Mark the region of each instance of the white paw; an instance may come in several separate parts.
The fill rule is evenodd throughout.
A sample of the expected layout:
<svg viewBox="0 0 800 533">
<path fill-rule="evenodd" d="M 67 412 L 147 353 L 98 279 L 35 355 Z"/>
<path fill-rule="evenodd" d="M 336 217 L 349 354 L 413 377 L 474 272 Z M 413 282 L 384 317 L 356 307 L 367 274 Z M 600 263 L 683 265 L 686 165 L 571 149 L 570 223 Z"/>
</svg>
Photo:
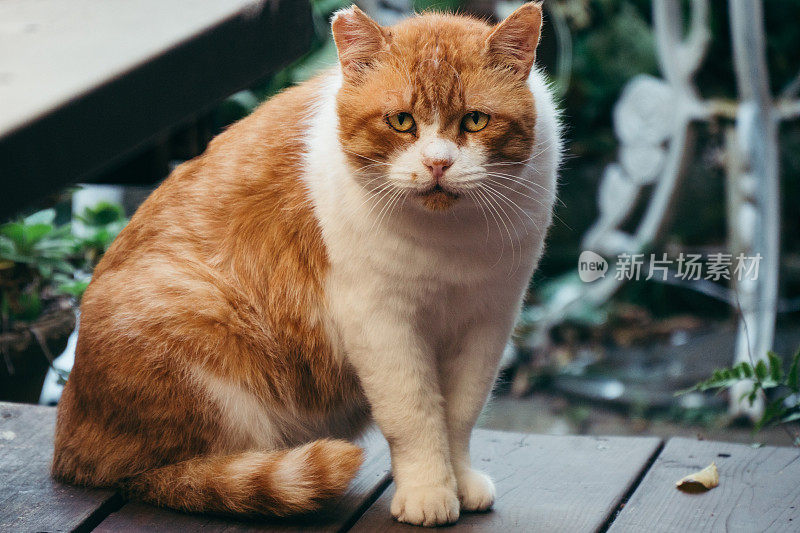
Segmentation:
<svg viewBox="0 0 800 533">
<path fill-rule="evenodd" d="M 459 516 L 459 502 L 455 491 L 448 487 L 440 486 L 423 486 L 421 487 L 399 487 L 392 501 L 391 508 L 392 516 L 399 521 L 415 525 L 434 526 L 448 524 L 456 522 Z"/>
<path fill-rule="evenodd" d="M 495 498 L 495 488 L 491 479 L 485 474 L 476 470 L 470 469 L 457 476 L 458 486 L 458 495 L 461 505 L 461 509 L 465 511 L 484 511 L 489 509 L 493 505 Z"/>
</svg>

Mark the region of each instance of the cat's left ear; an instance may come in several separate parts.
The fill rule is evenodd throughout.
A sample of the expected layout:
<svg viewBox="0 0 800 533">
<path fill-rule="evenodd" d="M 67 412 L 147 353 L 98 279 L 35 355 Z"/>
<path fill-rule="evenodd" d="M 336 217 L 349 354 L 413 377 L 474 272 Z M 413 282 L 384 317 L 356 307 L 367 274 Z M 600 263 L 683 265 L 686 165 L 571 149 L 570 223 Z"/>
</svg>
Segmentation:
<svg viewBox="0 0 800 533">
<path fill-rule="evenodd" d="M 516 10 L 497 26 L 489 36 L 486 41 L 487 50 L 493 60 L 510 69 L 524 79 L 528 77 L 534 63 L 542 25 L 542 9 L 540 1 L 525 4 Z"/>
<path fill-rule="evenodd" d="M 369 64 L 373 61 L 377 53 L 388 48 L 390 37 L 389 32 L 374 21 L 357 7 L 354 5 L 349 8 L 337 11 L 332 20 L 332 31 L 343 73 L 347 77 L 355 77 L 368 68 Z"/>
</svg>

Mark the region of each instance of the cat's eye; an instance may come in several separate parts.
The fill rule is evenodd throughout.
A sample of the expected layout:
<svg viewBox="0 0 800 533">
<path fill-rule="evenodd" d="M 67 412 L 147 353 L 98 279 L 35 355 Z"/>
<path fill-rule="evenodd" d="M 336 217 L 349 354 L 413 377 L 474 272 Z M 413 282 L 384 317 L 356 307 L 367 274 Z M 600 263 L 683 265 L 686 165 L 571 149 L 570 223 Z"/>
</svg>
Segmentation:
<svg viewBox="0 0 800 533">
<path fill-rule="evenodd" d="M 472 132 L 476 132 L 485 128 L 488 123 L 490 118 L 488 114 L 478 111 L 472 111 L 464 116 L 462 120 L 462 127 L 465 131 Z"/>
<path fill-rule="evenodd" d="M 408 132 L 415 126 L 415 122 L 410 113 L 400 112 L 387 117 L 388 124 L 394 129 L 399 132 Z"/>
</svg>

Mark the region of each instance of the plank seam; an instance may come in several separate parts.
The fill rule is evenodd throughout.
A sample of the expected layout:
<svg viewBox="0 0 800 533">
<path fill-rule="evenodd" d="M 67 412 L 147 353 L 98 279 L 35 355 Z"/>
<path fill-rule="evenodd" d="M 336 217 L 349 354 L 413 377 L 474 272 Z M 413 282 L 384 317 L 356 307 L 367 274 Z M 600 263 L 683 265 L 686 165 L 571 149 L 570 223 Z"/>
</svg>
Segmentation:
<svg viewBox="0 0 800 533">
<path fill-rule="evenodd" d="M 102 522 L 113 513 L 121 509 L 127 502 L 120 493 L 116 493 L 104 502 L 84 520 L 71 531 L 74 533 L 87 533 L 92 531 Z"/>
<path fill-rule="evenodd" d="M 604 522 L 598 529 L 598 533 L 606 533 L 640 485 L 646 475 L 650 470 L 662 452 L 666 444 L 662 439 L 654 451 L 637 476 L 634 481 Z"/>
<path fill-rule="evenodd" d="M 372 507 L 388 488 L 391 484 L 393 479 L 390 473 L 387 473 L 375 489 L 349 517 L 342 525 L 338 532 L 339 533 L 345 533 L 350 530 L 360 519 L 366 512 L 366 511 Z"/>
</svg>

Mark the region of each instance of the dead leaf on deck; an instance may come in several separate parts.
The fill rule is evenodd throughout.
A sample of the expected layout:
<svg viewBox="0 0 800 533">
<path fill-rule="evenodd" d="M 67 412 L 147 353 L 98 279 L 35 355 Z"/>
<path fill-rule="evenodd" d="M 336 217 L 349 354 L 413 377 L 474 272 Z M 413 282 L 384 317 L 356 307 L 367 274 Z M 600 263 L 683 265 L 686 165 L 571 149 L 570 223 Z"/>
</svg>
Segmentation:
<svg viewBox="0 0 800 533">
<path fill-rule="evenodd" d="M 719 475 L 716 465 L 713 461 L 709 466 L 695 473 L 688 475 L 681 479 L 676 483 L 676 487 L 681 491 L 693 493 L 704 492 L 718 486 L 719 482 Z"/>
</svg>

